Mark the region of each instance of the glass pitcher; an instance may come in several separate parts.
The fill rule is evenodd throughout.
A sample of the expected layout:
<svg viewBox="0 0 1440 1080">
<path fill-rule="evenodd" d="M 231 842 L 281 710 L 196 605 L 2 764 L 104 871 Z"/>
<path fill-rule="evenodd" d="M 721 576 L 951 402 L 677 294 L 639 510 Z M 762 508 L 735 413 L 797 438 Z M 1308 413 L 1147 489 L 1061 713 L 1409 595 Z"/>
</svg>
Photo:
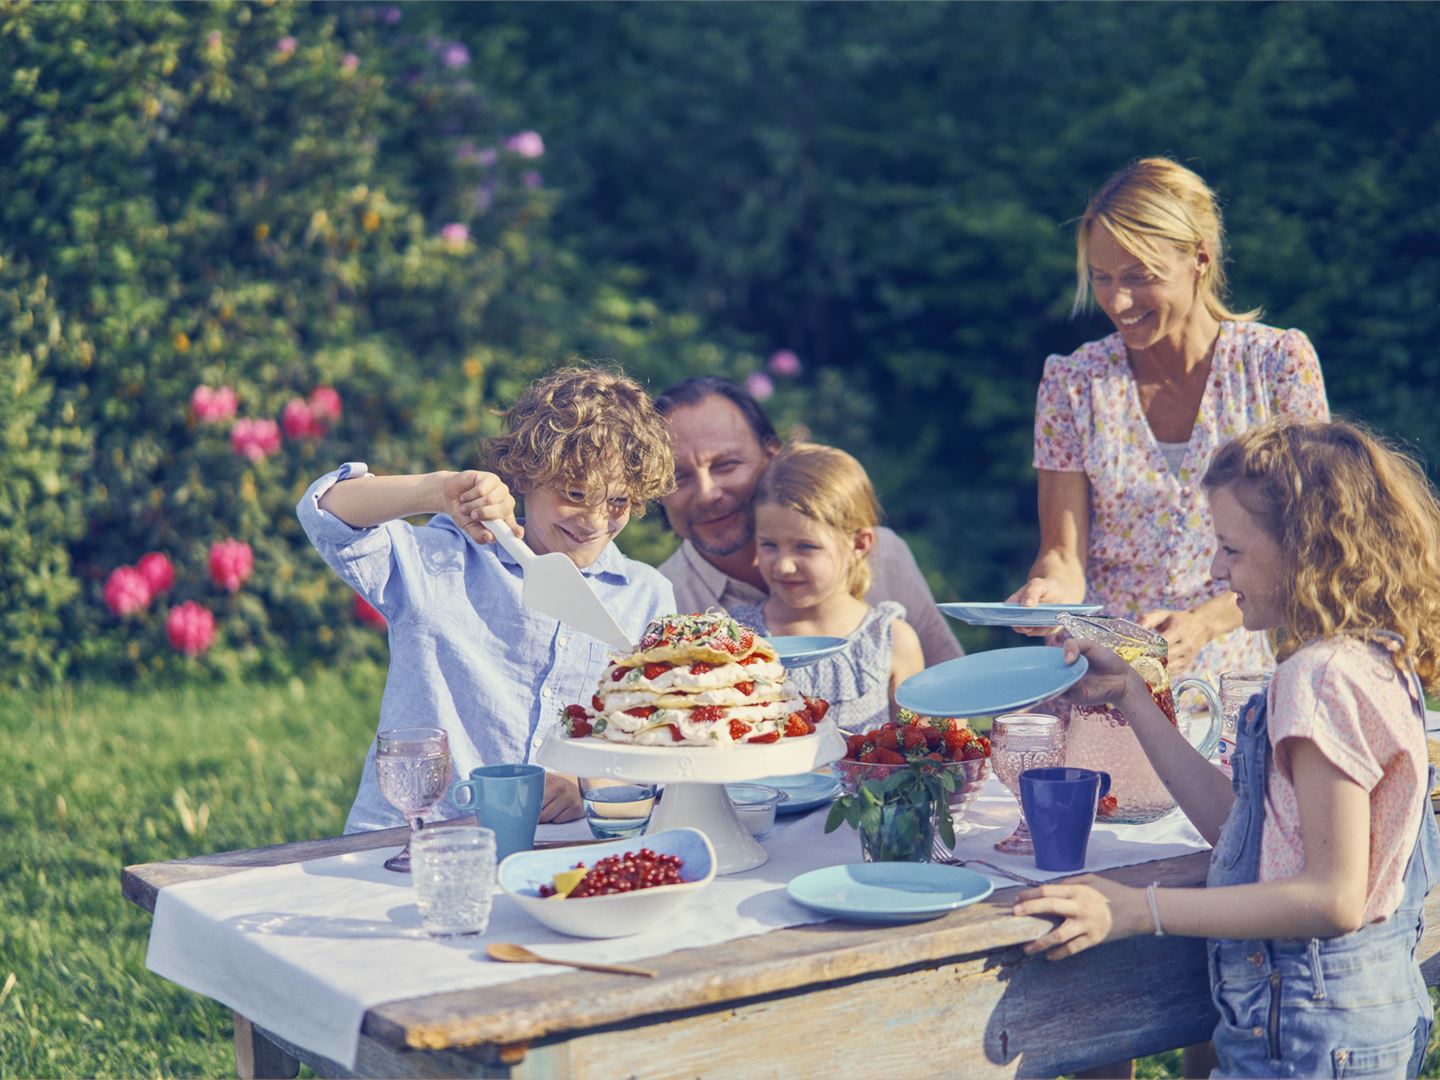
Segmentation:
<svg viewBox="0 0 1440 1080">
<path fill-rule="evenodd" d="M 1113 823 L 1136 824 L 1157 820 L 1175 807 L 1174 801 L 1154 770 L 1123 712 L 1110 705 L 1071 706 L 1066 737 L 1066 764 L 1110 773 L 1112 782 L 1110 794 L 1101 803 L 1096 819 Z M 1160 710 L 1208 760 L 1215 752 L 1222 728 L 1222 711 L 1217 693 L 1205 680 L 1190 678 L 1171 686 L 1168 670 L 1168 645 L 1161 635 L 1125 619 L 1060 613 L 1058 623 L 1076 639 L 1096 642 L 1113 650 L 1141 674 Z M 1208 729 L 1197 743 L 1188 721 L 1181 727 L 1173 695 L 1194 688 L 1205 697 L 1209 707 Z"/>
</svg>

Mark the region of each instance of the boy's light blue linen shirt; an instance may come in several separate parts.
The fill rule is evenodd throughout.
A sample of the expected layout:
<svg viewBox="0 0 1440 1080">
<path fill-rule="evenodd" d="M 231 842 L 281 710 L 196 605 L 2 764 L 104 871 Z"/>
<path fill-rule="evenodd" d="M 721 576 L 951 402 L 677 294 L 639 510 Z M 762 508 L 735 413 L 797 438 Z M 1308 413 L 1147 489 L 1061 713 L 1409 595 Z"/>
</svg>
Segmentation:
<svg viewBox="0 0 1440 1080">
<path fill-rule="evenodd" d="M 377 727 L 434 726 L 447 732 L 456 780 L 481 764 L 528 762 L 544 737 L 556 729 L 565 704 L 589 702 L 611 652 L 605 644 L 522 606 L 520 566 L 500 546 L 476 544 L 444 513 L 419 528 L 399 519 L 372 528 L 356 528 L 318 507 L 319 500 L 336 482 L 362 482 L 368 471 L 364 463 L 348 463 L 311 484 L 296 509 L 305 533 L 330 567 L 388 619 L 391 660 Z M 626 558 L 611 543 L 584 575 L 627 634 L 637 641 L 649 619 L 675 611 L 672 586 L 656 569 Z M 344 830 L 349 833 L 404 825 L 404 817 L 378 793 L 372 739 L 358 791 Z M 446 796 L 426 817 L 432 819 L 456 816 L 459 812 Z"/>
</svg>

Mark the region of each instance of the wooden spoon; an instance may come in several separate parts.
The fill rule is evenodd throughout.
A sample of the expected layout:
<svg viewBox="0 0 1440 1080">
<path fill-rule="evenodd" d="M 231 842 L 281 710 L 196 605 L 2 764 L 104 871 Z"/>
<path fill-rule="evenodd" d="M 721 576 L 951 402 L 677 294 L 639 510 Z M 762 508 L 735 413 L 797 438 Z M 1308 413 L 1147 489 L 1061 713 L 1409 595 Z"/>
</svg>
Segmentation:
<svg viewBox="0 0 1440 1080">
<path fill-rule="evenodd" d="M 657 977 L 658 972 L 652 969 L 618 964 L 604 964 L 544 957 L 524 946 L 512 943 L 497 942 L 487 945 L 486 953 L 493 960 L 505 962 L 540 963 L 559 965 L 600 972 L 636 975 L 652 978 Z"/>
</svg>

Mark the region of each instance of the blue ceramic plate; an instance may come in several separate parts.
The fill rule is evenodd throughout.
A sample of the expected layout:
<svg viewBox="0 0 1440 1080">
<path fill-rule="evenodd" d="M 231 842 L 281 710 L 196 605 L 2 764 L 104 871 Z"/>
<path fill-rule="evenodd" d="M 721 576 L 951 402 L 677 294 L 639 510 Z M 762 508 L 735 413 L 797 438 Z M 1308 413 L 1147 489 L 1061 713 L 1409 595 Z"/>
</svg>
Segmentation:
<svg viewBox="0 0 1440 1080">
<path fill-rule="evenodd" d="M 1025 708 L 1068 689 L 1086 673 L 1089 663 L 1082 654 L 1073 665 L 1066 665 L 1059 646 L 1005 648 L 963 656 L 934 666 L 906 680 L 896 689 L 895 700 L 901 706 L 922 715 L 950 717 L 987 716 Z"/>
<path fill-rule="evenodd" d="M 972 625 L 1010 627 L 1058 627 L 1057 616 L 1062 613 L 1090 615 L 1099 613 L 1103 607 L 1099 604 L 1042 604 L 1027 606 L 1011 603 L 944 603 L 937 605 L 940 611 L 948 616 Z"/>
<path fill-rule="evenodd" d="M 787 796 L 777 807 L 777 814 L 784 815 L 801 813 L 829 803 L 840 791 L 840 783 L 833 775 L 811 772 L 787 776 L 774 776 L 757 779 L 754 783 L 776 787 Z"/>
<path fill-rule="evenodd" d="M 786 892 L 797 902 L 818 912 L 854 921 L 894 923 L 920 921 L 933 918 L 984 899 L 992 893 L 994 884 L 982 875 L 959 867 L 925 863 L 881 862 L 826 867 L 801 874 L 789 882 Z"/>
<path fill-rule="evenodd" d="M 779 636 L 768 638 L 769 643 L 774 647 L 783 666 L 788 669 L 807 666 L 847 648 L 848 642 L 846 638 L 822 636 Z"/>
</svg>

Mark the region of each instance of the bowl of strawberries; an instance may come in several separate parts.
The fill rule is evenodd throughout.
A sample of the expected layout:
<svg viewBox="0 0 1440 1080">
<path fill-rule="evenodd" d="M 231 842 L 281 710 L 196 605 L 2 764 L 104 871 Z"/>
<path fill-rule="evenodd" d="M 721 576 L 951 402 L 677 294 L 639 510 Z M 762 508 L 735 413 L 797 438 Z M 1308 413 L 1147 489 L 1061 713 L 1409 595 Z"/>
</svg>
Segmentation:
<svg viewBox="0 0 1440 1080">
<path fill-rule="evenodd" d="M 986 737 L 975 734 L 962 719 L 920 716 L 902 709 L 901 718 L 865 732 L 846 733 L 846 756 L 831 766 L 845 795 L 855 796 L 866 781 L 885 781 L 901 771 L 918 769 L 948 773 L 952 781 L 946 785 L 950 828 L 946 830 L 937 817 L 934 832 L 934 857 L 947 858 L 953 845 L 953 836 L 964 831 L 964 817 L 980 792 L 989 773 L 990 742 Z"/>
</svg>

